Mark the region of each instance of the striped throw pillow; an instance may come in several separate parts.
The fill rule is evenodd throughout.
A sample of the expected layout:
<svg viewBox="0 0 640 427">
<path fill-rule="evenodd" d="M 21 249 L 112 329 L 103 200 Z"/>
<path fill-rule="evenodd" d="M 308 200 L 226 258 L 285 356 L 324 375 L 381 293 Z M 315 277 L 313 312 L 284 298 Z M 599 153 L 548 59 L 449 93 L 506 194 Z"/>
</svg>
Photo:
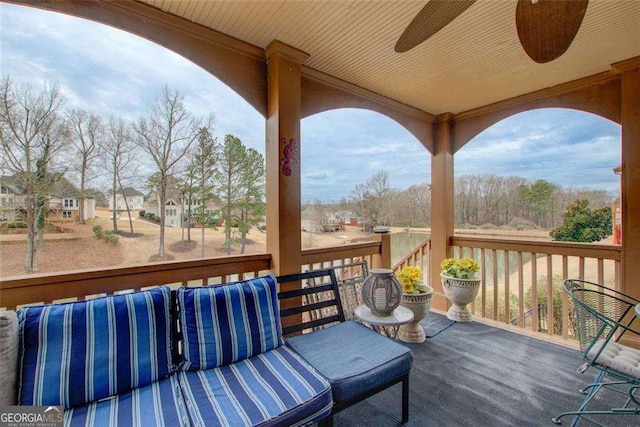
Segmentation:
<svg viewBox="0 0 640 427">
<path fill-rule="evenodd" d="M 183 362 L 181 368 L 185 370 L 209 369 L 242 360 L 276 348 L 283 344 L 282 332 L 277 302 L 276 279 L 272 275 L 226 285 L 195 288 L 180 288 L 177 293 L 180 316 L 180 324 L 183 337 Z"/>
<path fill-rule="evenodd" d="M 60 405 L 67 408 L 94 401 L 145 385 L 166 376 L 172 371 L 170 335 L 170 287 L 164 286 L 152 290 L 99 298 L 87 301 L 22 308 L 18 313 L 21 345 L 21 372 L 20 405 Z"/>
</svg>

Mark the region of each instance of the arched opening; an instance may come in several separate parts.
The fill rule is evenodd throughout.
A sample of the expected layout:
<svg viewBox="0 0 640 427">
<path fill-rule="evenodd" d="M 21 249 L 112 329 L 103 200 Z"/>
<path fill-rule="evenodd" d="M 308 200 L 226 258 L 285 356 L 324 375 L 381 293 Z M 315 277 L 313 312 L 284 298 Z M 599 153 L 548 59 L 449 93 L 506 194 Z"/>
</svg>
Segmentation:
<svg viewBox="0 0 640 427">
<path fill-rule="evenodd" d="M 3 27 L 2 46 L 3 78 L 10 76 L 14 86 L 28 84 L 38 93 L 45 83 L 50 87 L 57 84 L 65 101 L 57 113 L 66 119 L 72 110 L 81 111 L 99 118 L 107 135 L 111 117 L 122 121 L 130 133 L 141 117 L 148 116 L 162 93 L 164 87 L 183 96 L 184 109 L 190 116 L 206 118 L 211 112 L 216 116 L 211 136 L 222 143 L 228 133 L 238 137 L 247 149 L 253 149 L 264 157 L 265 121 L 261 113 L 225 84 L 203 69 L 170 50 L 135 35 L 91 21 L 29 7 L 4 4 L 3 9 Z M 106 196 L 112 187 L 104 158 L 95 155 L 85 189 L 98 204 L 93 214 L 87 214 L 87 224 L 80 229 L 71 220 L 78 207 L 78 197 L 52 194 L 49 201 L 52 212 L 60 210 L 59 226 L 66 231 L 58 236 L 48 236 L 39 252 L 39 272 L 147 263 L 158 245 L 153 220 L 140 217 L 140 211 L 149 209 L 137 204 L 128 209 Z M 200 230 L 181 229 L 177 224 L 202 225 L 200 220 L 185 221 L 184 204 L 185 194 L 167 199 L 167 251 L 176 259 L 201 257 Z M 148 186 L 149 178 L 156 170 L 149 153 L 141 152 L 135 156 L 138 164 L 136 168 L 131 167 L 123 184 L 147 203 L 151 190 Z M 51 169 L 73 185 L 76 191 L 80 188 L 76 162 L 77 156 L 75 144 L 67 141 L 60 151 L 55 169 Z M 91 227 L 99 224 L 105 231 L 111 229 L 115 215 L 119 230 L 129 232 L 129 220 L 122 210 L 133 211 L 133 233 L 145 236 L 118 236 L 119 243 L 110 246 L 106 241 L 96 241 Z M 24 251 L 13 245 L 11 250 L 3 251 L 3 263 L 12 268 L 3 268 L 3 275 L 20 274 L 24 265 Z M 206 237 L 204 257 L 224 255 L 223 244 L 215 241 L 222 232 L 207 228 L 207 234 L 216 233 L 215 239 Z M 245 253 L 265 253 L 264 233 L 257 232 L 245 249 Z M 185 172 L 185 163 L 181 159 L 170 169 L 176 180 L 181 179 Z M 175 244 L 186 240 L 188 235 L 197 243 L 194 247 Z M 193 209 L 203 205 L 194 196 Z M 75 257 L 59 257 L 60 253 L 79 254 Z M 207 200 L 207 204 L 220 204 L 220 200 Z M 13 171 L 3 171 L 2 175 L 14 175 Z M 232 253 L 239 254 L 239 247 L 234 247 Z"/>
<path fill-rule="evenodd" d="M 593 198 L 599 195 L 600 200 L 593 200 L 598 206 L 614 202 L 619 196 L 619 179 L 612 170 L 620 163 L 620 126 L 616 123 L 590 113 L 568 109 L 550 108 L 524 112 L 506 118 L 486 129 L 472 140 L 456 154 L 455 176 L 457 184 L 466 176 L 474 176 L 468 184 L 480 185 L 476 177 L 495 177 L 498 182 L 481 183 L 488 188 L 479 189 L 488 198 L 501 199 L 503 204 L 476 206 L 457 200 L 456 224 L 482 225 L 503 227 L 516 217 L 526 215 L 525 220 L 537 222 L 536 226 L 546 229 L 558 227 L 566 204 L 579 195 L 591 190 Z M 530 212 L 527 205 L 511 206 L 507 204 L 518 200 L 515 194 L 488 194 L 492 186 L 506 192 L 509 187 L 517 188 L 521 185 L 531 185 L 540 180 L 553 184 L 554 188 L 576 195 L 565 194 L 560 200 L 549 200 L 549 204 L 544 206 L 544 211 Z M 462 190 L 456 184 L 457 194 Z"/>
<path fill-rule="evenodd" d="M 302 120 L 301 171 L 303 210 L 303 228 L 312 232 L 303 237 L 303 244 L 308 246 L 338 244 L 361 237 L 360 229 L 365 229 L 365 236 L 374 226 L 381 225 L 400 228 L 426 228 L 429 224 L 430 202 L 430 154 L 410 132 L 393 120 L 379 113 L 368 110 L 345 108 L 318 113 Z M 416 246 L 415 240 L 425 240 L 424 232 L 419 236 L 407 240 L 404 246 L 394 239 L 392 243 L 392 262 L 405 255 Z M 323 223 L 336 222 L 336 228 L 326 227 L 330 232 L 324 232 Z M 348 225 L 344 228 L 337 225 L 344 222 Z M 345 229 L 354 233 L 344 233 Z"/>
<path fill-rule="evenodd" d="M 475 239 L 470 250 L 455 248 L 457 254 L 471 255 L 481 262 L 485 289 L 475 302 L 483 316 L 553 334 L 572 336 L 575 332 L 565 319 L 563 324 L 562 280 L 577 277 L 614 287 L 619 280 L 619 263 L 614 238 L 615 211 L 620 202 L 620 181 L 614 170 L 621 163 L 621 127 L 616 123 L 593 114 L 571 109 L 549 108 L 523 112 L 506 118 L 486 129 L 455 154 L 454 200 L 456 236 Z M 572 242 L 594 242 L 594 248 L 610 251 L 612 255 L 593 255 L 577 252 L 588 246 L 579 246 Z"/>
</svg>

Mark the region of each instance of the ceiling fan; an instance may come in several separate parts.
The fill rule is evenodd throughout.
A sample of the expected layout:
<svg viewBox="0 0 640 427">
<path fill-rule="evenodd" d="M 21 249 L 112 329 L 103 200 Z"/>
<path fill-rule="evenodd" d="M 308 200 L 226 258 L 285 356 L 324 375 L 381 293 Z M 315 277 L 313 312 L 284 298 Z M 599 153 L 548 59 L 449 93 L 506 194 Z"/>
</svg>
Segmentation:
<svg viewBox="0 0 640 427">
<path fill-rule="evenodd" d="M 521 44 L 527 55 L 537 63 L 544 63 L 549 62 L 559 57 L 569 48 L 579 29 L 587 9 L 588 0 L 518 0 L 515 17 L 518 36 Z M 425 41 L 454 20 L 476 2 L 476 0 L 430 0 L 418 13 L 407 27 L 398 40 L 395 46 L 395 51 L 399 53 L 407 52 Z"/>
</svg>

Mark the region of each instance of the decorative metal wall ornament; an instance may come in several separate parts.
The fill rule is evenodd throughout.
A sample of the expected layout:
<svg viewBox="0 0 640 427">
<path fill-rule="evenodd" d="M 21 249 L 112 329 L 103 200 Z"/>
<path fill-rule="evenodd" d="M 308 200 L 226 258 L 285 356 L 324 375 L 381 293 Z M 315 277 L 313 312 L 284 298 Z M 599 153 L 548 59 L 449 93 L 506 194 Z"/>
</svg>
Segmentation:
<svg viewBox="0 0 640 427">
<path fill-rule="evenodd" d="M 283 156 L 280 160 L 280 164 L 282 167 L 282 171 L 285 176 L 290 176 L 292 172 L 291 165 L 298 163 L 297 159 L 296 154 L 298 150 L 297 143 L 297 139 L 290 139 L 288 143 L 285 137 L 280 138 L 280 142 L 284 145 L 283 150 Z"/>
</svg>

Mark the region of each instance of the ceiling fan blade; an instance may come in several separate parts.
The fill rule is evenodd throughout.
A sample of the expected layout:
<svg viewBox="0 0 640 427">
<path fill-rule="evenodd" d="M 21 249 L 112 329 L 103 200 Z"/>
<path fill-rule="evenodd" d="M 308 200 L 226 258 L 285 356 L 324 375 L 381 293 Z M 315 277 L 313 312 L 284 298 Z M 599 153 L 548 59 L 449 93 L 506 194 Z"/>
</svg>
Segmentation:
<svg viewBox="0 0 640 427">
<path fill-rule="evenodd" d="M 404 31 L 398 40 L 394 48 L 396 52 L 401 53 L 405 52 L 419 45 L 451 22 L 472 5 L 477 0 L 430 0 L 423 9 L 421 9 Z"/>
<path fill-rule="evenodd" d="M 546 63 L 558 58 L 568 49 L 577 34 L 587 9 L 588 0 L 538 0 L 535 4 L 530 0 L 519 0 L 516 9 L 516 23 L 518 35 L 522 46 L 529 57 L 538 63 Z"/>
</svg>

